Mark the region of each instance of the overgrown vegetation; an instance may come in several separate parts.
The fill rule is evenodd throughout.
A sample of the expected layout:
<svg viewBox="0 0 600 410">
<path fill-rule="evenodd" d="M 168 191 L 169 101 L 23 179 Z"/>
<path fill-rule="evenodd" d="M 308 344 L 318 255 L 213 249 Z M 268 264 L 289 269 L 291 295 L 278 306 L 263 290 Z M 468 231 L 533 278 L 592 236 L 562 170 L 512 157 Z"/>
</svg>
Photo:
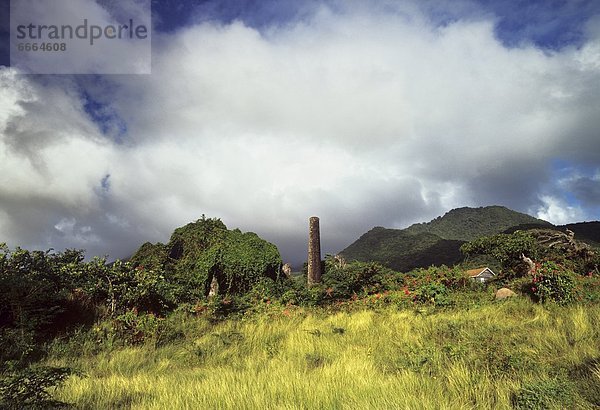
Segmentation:
<svg viewBox="0 0 600 410">
<path fill-rule="evenodd" d="M 148 335 L 160 330 L 161 319 L 178 307 L 209 305 L 206 298 L 213 276 L 221 288 L 219 298 L 225 306 L 228 297 L 242 294 L 264 279 L 277 280 L 281 259 L 275 246 L 259 238 L 256 234 L 227 229 L 220 220 L 204 218 L 177 230 L 168 245 L 144 245 L 130 262 L 116 261 L 110 264 L 105 259 L 95 258 L 88 262 L 84 262 L 84 250 L 70 250 L 60 253 L 24 250 L 19 248 L 11 251 L 4 244 L 0 245 L 0 388 L 2 392 L 2 406 L 10 407 L 59 405 L 50 400 L 48 390 L 62 382 L 70 372 L 69 367 L 53 368 L 34 366 L 45 354 L 44 344 L 56 337 L 67 337 L 81 327 L 99 329 L 98 336 L 105 346 L 131 345 L 145 343 Z"/>
<path fill-rule="evenodd" d="M 169 280 L 178 284 L 178 299 L 191 302 L 208 294 L 213 278 L 217 281 L 221 294 L 246 292 L 262 278 L 267 277 L 277 281 L 282 260 L 277 249 L 273 244 L 263 240 L 253 233 L 242 233 L 239 229 L 228 230 L 220 219 L 211 219 L 203 216 L 200 220 L 175 230 L 168 244 L 144 244 L 132 258 L 134 265 L 163 271 Z"/>
<path fill-rule="evenodd" d="M 546 261 L 541 264 L 537 265 L 533 273 L 532 285 L 531 289 L 533 293 L 540 301 L 544 302 L 552 300 L 562 304 L 566 304 L 571 302 L 576 298 L 575 289 L 576 280 L 574 273 L 566 269 L 551 261 Z"/>
<path fill-rule="evenodd" d="M 600 405 L 600 333 L 600 281 L 597 254 L 541 245 L 539 239 L 524 231 L 478 239 L 462 246 L 470 258 L 482 253 L 499 260 L 500 276 L 487 285 L 472 281 L 461 266 L 433 266 L 400 273 L 374 262 L 347 262 L 337 256 L 324 259 L 322 283 L 308 288 L 305 275 L 289 279 L 279 273 L 281 261 L 277 249 L 254 234 L 227 230 L 220 220 L 204 218 L 175 231 L 168 244 L 144 244 L 129 262 L 108 263 L 105 259 L 84 260 L 83 251 L 45 252 L 0 247 L 0 408 L 59 407 L 71 402 L 82 408 L 239 408 L 241 402 L 250 408 L 294 407 L 319 408 L 571 408 L 592 408 Z M 494 302 L 494 289 L 507 285 L 522 295 L 509 301 Z M 209 298 L 208 289 L 216 281 L 219 290 Z M 523 262 L 523 254 L 535 260 L 533 268 Z M 308 379 L 311 375 L 319 379 L 317 386 Z"/>
</svg>

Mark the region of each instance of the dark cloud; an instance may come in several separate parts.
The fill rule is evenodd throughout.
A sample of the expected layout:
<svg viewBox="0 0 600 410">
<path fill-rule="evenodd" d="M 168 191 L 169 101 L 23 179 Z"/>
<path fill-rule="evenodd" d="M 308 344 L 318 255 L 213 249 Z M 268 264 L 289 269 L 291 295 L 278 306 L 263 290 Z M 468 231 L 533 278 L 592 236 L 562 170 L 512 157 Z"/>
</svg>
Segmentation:
<svg viewBox="0 0 600 410">
<path fill-rule="evenodd" d="M 10 1 L 2 1 L 0 4 L 0 66 L 10 66 Z"/>
<path fill-rule="evenodd" d="M 567 187 L 580 201 L 589 206 L 600 206 L 600 178 L 579 177 L 567 182 Z"/>
</svg>

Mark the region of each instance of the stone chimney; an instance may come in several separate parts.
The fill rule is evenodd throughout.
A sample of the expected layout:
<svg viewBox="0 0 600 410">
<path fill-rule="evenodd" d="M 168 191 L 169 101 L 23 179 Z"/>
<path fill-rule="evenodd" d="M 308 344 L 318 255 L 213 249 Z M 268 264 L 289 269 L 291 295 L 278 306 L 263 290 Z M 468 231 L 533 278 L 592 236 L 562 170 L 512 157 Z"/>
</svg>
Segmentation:
<svg viewBox="0 0 600 410">
<path fill-rule="evenodd" d="M 320 240 L 319 217 L 310 217 L 309 222 L 308 260 L 308 286 L 321 282 L 321 255 Z"/>
</svg>

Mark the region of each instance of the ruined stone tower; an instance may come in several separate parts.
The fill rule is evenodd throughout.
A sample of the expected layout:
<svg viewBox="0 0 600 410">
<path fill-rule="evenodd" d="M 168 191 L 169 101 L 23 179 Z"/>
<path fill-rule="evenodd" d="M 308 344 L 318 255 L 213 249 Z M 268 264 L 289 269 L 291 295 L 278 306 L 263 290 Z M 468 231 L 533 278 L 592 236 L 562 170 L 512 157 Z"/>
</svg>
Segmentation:
<svg viewBox="0 0 600 410">
<path fill-rule="evenodd" d="M 321 279 L 321 255 L 320 240 L 319 217 L 310 217 L 309 222 L 308 260 L 308 284 L 309 286 L 313 284 L 320 283 Z"/>
</svg>

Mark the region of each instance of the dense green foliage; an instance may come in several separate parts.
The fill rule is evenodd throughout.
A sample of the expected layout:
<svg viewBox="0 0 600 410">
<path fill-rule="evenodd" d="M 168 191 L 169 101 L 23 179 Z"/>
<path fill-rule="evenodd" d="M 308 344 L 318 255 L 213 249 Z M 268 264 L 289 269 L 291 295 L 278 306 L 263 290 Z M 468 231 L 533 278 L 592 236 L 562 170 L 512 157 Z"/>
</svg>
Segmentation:
<svg viewBox="0 0 600 410">
<path fill-rule="evenodd" d="M 203 219 L 176 230 L 167 246 L 145 244 L 130 262 L 115 261 L 112 265 L 99 257 L 85 263 L 83 251 L 67 250 L 62 253 L 23 250 L 19 248 L 11 252 L 5 245 L 0 245 L 0 345 L 0 364 L 8 362 L 27 362 L 28 356 L 35 355 L 35 343 L 74 326 L 93 323 L 99 317 L 117 317 L 131 310 L 163 315 L 184 303 L 194 303 L 206 297 L 212 274 L 216 275 L 222 295 L 247 291 L 264 278 L 277 279 L 281 259 L 275 246 L 261 239 L 255 233 L 243 233 L 238 230 L 228 231 L 219 219 Z"/>
<path fill-rule="evenodd" d="M 458 267 L 452 268 L 443 265 L 440 267 L 430 267 L 426 269 L 417 269 L 408 273 L 404 278 L 405 288 L 405 293 L 410 294 L 414 292 L 412 299 L 414 303 L 429 304 L 436 306 L 449 306 L 454 303 L 451 296 L 451 291 L 474 289 L 479 289 L 481 285 L 473 281 L 465 275 L 464 271 Z"/>
<path fill-rule="evenodd" d="M 276 246 L 263 240 L 253 233 L 243 233 L 239 230 L 228 230 L 220 219 L 203 218 L 175 230 L 167 244 L 145 244 L 130 258 L 135 265 L 162 270 L 169 279 L 179 285 L 178 299 L 190 302 L 208 295 L 213 277 L 217 279 L 220 294 L 227 294 L 245 292 L 265 277 L 277 280 L 282 261 Z"/>
<path fill-rule="evenodd" d="M 523 262 L 522 255 L 536 261 L 552 261 L 560 264 L 580 274 L 586 274 L 590 272 L 597 271 L 600 264 L 599 250 L 594 251 L 585 247 L 580 241 L 570 239 L 572 242 L 561 243 L 557 240 L 549 242 L 539 240 L 555 231 L 536 229 L 527 231 L 519 231 L 509 234 L 499 234 L 474 240 L 461 246 L 461 251 L 469 258 L 479 255 L 488 255 L 499 261 L 507 275 L 522 276 L 529 268 Z"/>
<path fill-rule="evenodd" d="M 500 234 L 477 239 L 463 245 L 461 249 L 468 257 L 480 254 L 490 255 L 498 260 L 502 264 L 503 270 L 500 280 L 506 281 L 508 278 L 523 277 L 522 290 L 528 293 L 541 302 L 553 301 L 563 304 L 572 303 L 578 296 L 577 282 L 578 277 L 598 275 L 600 262 L 597 254 L 566 235 L 553 234 L 550 230 L 550 241 L 548 241 L 548 230 L 517 231 L 511 234 Z M 526 257 L 530 259 L 528 263 L 522 258 Z"/>
<path fill-rule="evenodd" d="M 37 341 L 51 336 L 64 327 L 65 322 L 89 320 L 87 306 L 75 297 L 74 290 L 94 278 L 83 278 L 88 273 L 87 264 L 82 263 L 82 252 L 70 250 L 55 254 L 48 252 L 34 251 L 32 252 L 18 248 L 12 252 L 4 245 L 0 245 L 0 330 L 0 367 L 7 362 L 15 364 L 27 361 L 37 353 L 34 347 Z"/>
<path fill-rule="evenodd" d="M 553 300 L 563 304 L 571 302 L 575 299 L 575 289 L 576 283 L 575 274 L 567 269 L 551 261 L 546 261 L 536 266 L 533 274 L 532 285 L 532 292 L 542 302 Z"/>
<path fill-rule="evenodd" d="M 577 393 L 573 382 L 567 380 L 553 379 L 544 380 L 531 382 L 523 384 L 520 389 L 514 393 L 512 403 L 514 408 L 518 410 L 544 410 L 552 408 L 561 408 L 566 405 L 571 403 L 575 403 L 577 399 Z"/>
<path fill-rule="evenodd" d="M 474 240 L 461 246 L 461 251 L 468 256 L 480 254 L 486 254 L 491 256 L 498 260 L 502 265 L 504 269 L 515 269 L 522 264 L 521 255 L 526 255 L 533 259 L 539 258 L 544 252 L 542 248 L 533 237 L 526 231 L 518 231 L 512 234 L 499 234 Z"/>
<path fill-rule="evenodd" d="M 54 404 L 49 398 L 47 390 L 63 381 L 69 373 L 69 368 L 42 368 L 31 365 L 44 356 L 44 344 L 53 337 L 69 334 L 82 326 L 89 326 L 98 321 L 105 323 L 98 330 L 97 338 L 106 346 L 143 343 L 148 335 L 161 330 L 159 317 L 163 317 L 177 307 L 192 304 L 199 306 L 225 302 L 222 298 L 210 302 L 205 299 L 213 276 L 218 280 L 220 293 L 224 295 L 247 292 L 264 279 L 277 280 L 281 261 L 277 248 L 252 233 L 243 233 L 238 230 L 229 231 L 219 219 L 203 219 L 176 230 L 168 245 L 144 244 L 130 262 L 115 261 L 109 265 L 105 259 L 97 258 L 85 263 L 83 250 L 67 250 L 62 253 L 8 249 L 4 244 L 0 245 L 0 388 L 3 394 L 1 406 L 19 408 L 25 406 L 42 407 Z M 240 310 L 243 305 L 233 305 L 234 309 Z"/>
<path fill-rule="evenodd" d="M 19 372 L 13 372 L 7 377 L 0 379 L 0 408 L 16 409 L 37 408 L 59 408 L 65 406 L 67 403 L 54 399 L 49 391 L 55 389 L 63 383 L 74 372 L 68 367 L 61 367 L 35 366 L 23 370 Z"/>
<path fill-rule="evenodd" d="M 325 272 L 323 276 L 323 286 L 328 297 L 340 299 L 346 299 L 358 294 L 370 294 L 382 291 L 386 289 L 401 280 L 398 274 L 376 263 L 369 263 L 355 262 L 348 264 L 341 265 L 331 258 L 325 260 Z"/>
</svg>

